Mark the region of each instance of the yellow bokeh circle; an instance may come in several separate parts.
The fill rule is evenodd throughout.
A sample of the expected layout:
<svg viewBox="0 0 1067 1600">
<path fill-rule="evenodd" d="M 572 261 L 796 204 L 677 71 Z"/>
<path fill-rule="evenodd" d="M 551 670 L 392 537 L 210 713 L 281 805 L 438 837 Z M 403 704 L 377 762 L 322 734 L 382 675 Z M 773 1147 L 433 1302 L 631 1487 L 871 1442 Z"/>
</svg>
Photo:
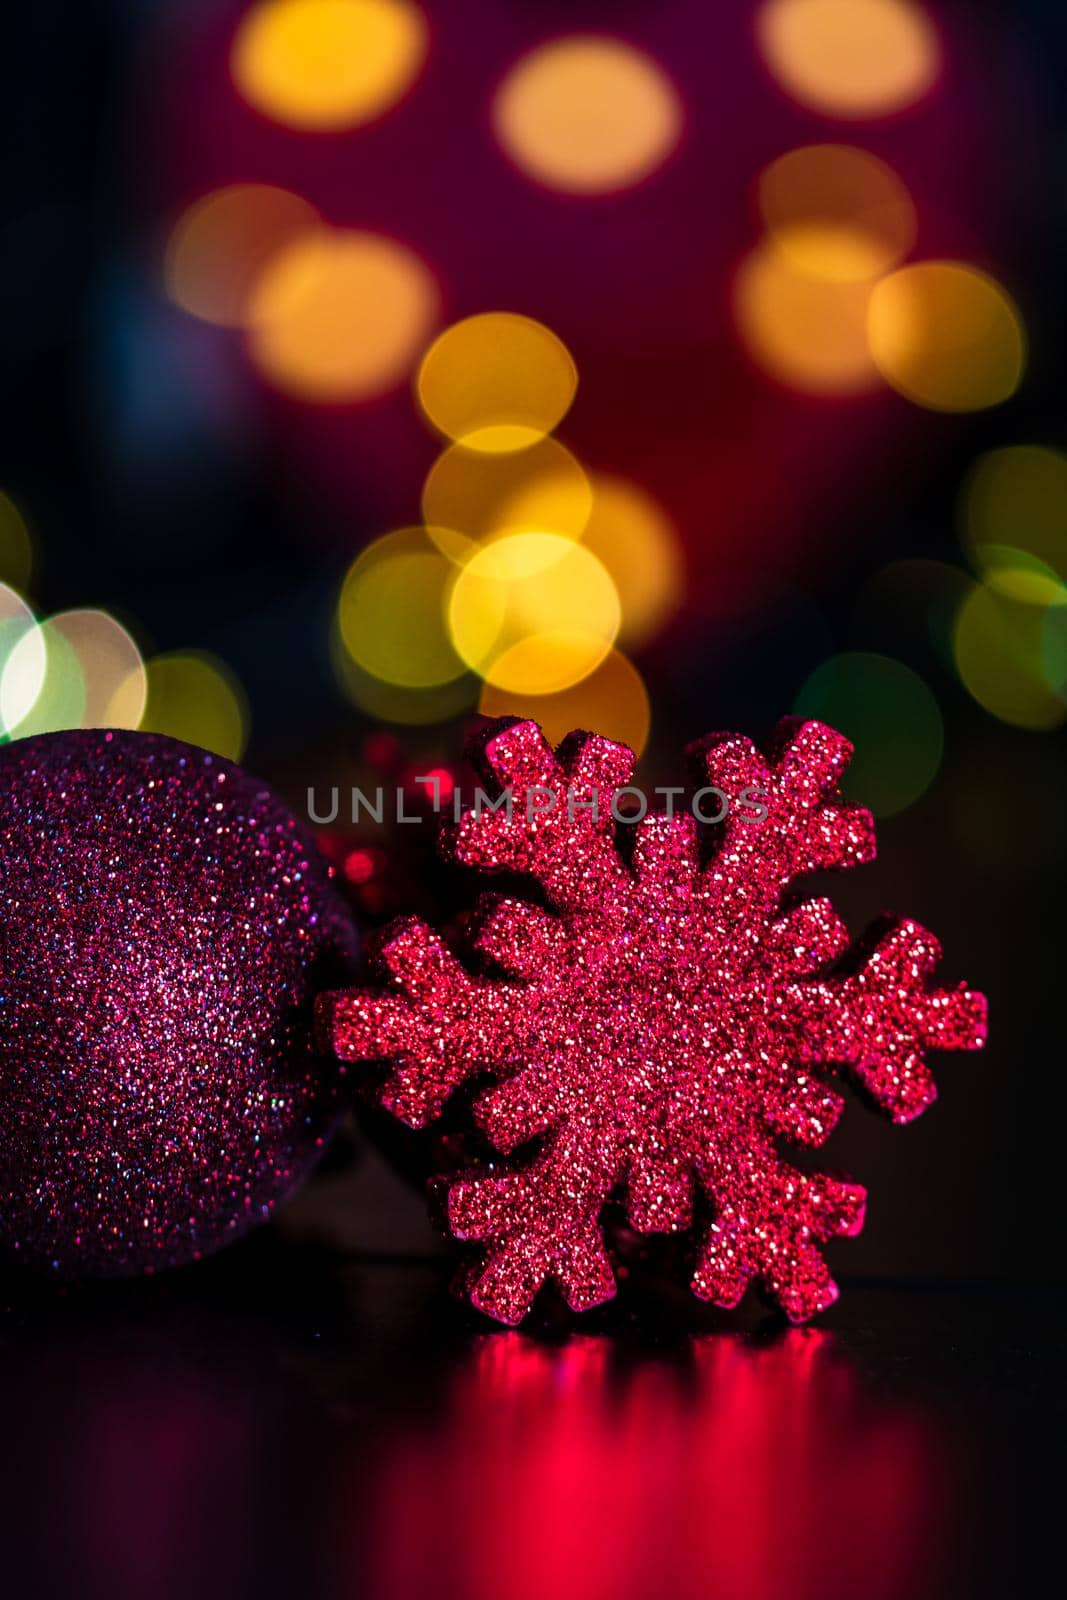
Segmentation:
<svg viewBox="0 0 1067 1600">
<path fill-rule="evenodd" d="M 961 500 L 961 533 L 964 544 L 973 552 L 983 546 L 1019 546 L 1052 567 L 1061 576 L 1067 576 L 1067 454 L 1049 447 L 1026 445 L 996 449 L 981 456 L 969 475 Z"/>
<path fill-rule="evenodd" d="M 60 635 L 73 653 L 80 669 L 84 691 L 84 704 L 80 726 L 137 729 L 144 711 L 147 689 L 144 667 L 140 652 L 129 632 L 113 617 L 101 610 L 81 608 L 55 614 L 42 627 L 48 636 Z"/>
<path fill-rule="evenodd" d="M 551 743 L 557 744 L 570 732 L 577 729 L 592 731 L 628 746 L 639 756 L 645 748 L 650 730 L 651 712 L 648 694 L 640 674 L 623 653 L 613 649 L 593 672 L 574 686 L 552 695 L 521 695 L 488 683 L 483 686 L 478 708 L 483 715 L 494 717 L 509 715 L 537 722 Z"/>
<path fill-rule="evenodd" d="M 868 152 L 845 145 L 823 144 L 798 148 L 778 158 L 761 175 L 758 188 L 760 210 L 769 235 L 794 268 L 803 274 L 832 281 L 864 281 L 887 271 L 910 252 L 916 236 L 916 212 L 907 188 L 891 168 Z"/>
<path fill-rule="evenodd" d="M 549 329 L 532 318 L 509 312 L 492 312 L 475 315 L 450 326 L 435 341 L 422 361 L 417 380 L 418 397 L 428 418 L 445 436 L 461 441 L 469 451 L 508 452 L 526 448 L 552 431 L 570 408 L 577 388 L 577 369 L 565 344 Z"/>
<path fill-rule="evenodd" d="M 940 71 L 941 52 L 935 29 L 920 5 L 909 0 L 767 0 L 758 14 L 758 40 L 767 65 L 786 92 L 803 105 L 842 119 L 875 117 L 894 113 L 916 102 L 931 89 Z"/>
<path fill-rule="evenodd" d="M 652 639 L 683 601 L 685 576 L 680 539 L 671 519 L 646 490 L 621 478 L 599 473 L 594 480 L 593 509 L 583 536 L 583 545 L 598 557 L 613 580 L 618 593 L 622 615 L 619 639 L 627 646 L 638 647 Z"/>
<path fill-rule="evenodd" d="M 999 720 L 1035 731 L 1048 731 L 1067 721 L 1067 708 L 1045 678 L 1045 629 L 1050 606 L 1023 599 L 1001 587 L 975 584 L 964 600 L 957 615 L 953 641 L 955 661 L 961 680 L 974 699 Z M 1051 593 L 1051 607 L 1060 610 L 1067 602 L 1067 590 Z"/>
<path fill-rule="evenodd" d="M 0 490 L 0 584 L 12 585 L 15 589 L 26 590 L 31 578 L 34 564 L 34 551 L 31 533 L 24 517 L 10 496 Z M 0 607 L 0 622 L 3 613 Z"/>
<path fill-rule="evenodd" d="M 827 275 L 819 279 L 796 269 L 788 257 L 771 242 L 765 242 L 751 252 L 741 266 L 735 284 L 735 305 L 739 330 L 749 352 L 758 365 L 790 388 L 817 395 L 854 395 L 878 387 L 878 374 L 869 349 L 867 327 L 870 284 Z"/>
<path fill-rule="evenodd" d="M 181 651 L 157 656 L 146 662 L 147 699 L 140 727 L 145 731 L 165 734 L 233 760 L 240 760 L 247 742 L 249 717 L 246 696 L 234 673 L 220 660 L 207 652 Z"/>
<path fill-rule="evenodd" d="M 412 726 L 426 725 L 450 720 L 474 709 L 476 705 L 480 682 L 474 675 L 467 673 L 446 683 L 420 687 L 411 687 L 387 682 L 362 668 L 352 657 L 335 625 L 331 630 L 330 651 L 335 677 L 345 696 L 362 712 L 380 721 Z"/>
<path fill-rule="evenodd" d="M 258 368 L 275 386 L 299 399 L 332 403 L 365 400 L 392 390 L 403 381 L 431 333 L 438 311 L 437 287 L 428 269 L 413 252 L 390 238 L 360 231 L 318 228 L 282 248 L 258 278 L 249 303 L 249 349 Z"/>
<path fill-rule="evenodd" d="M 492 121 L 504 151 L 524 173 L 551 188 L 580 195 L 616 191 L 636 184 L 661 165 L 679 141 L 683 123 L 682 105 L 676 90 L 663 69 L 645 53 L 619 39 L 589 35 L 560 38 L 541 45 L 520 60 L 508 73 L 495 96 Z"/>
<path fill-rule="evenodd" d="M 1015 393 L 1024 372 L 1026 348 L 1022 319 L 1011 297 L 992 277 L 972 267 L 953 261 L 926 261 L 903 267 L 883 278 L 872 291 L 868 314 L 868 332 L 872 357 L 884 379 L 909 400 L 928 409 L 949 412 L 977 410 L 1000 403 Z"/>
<path fill-rule="evenodd" d="M 236 327 L 247 324 L 253 289 L 260 274 L 283 247 L 317 227 L 318 214 L 308 202 L 286 190 L 263 184 L 237 184 L 213 191 L 190 205 L 174 226 L 168 242 L 164 264 L 164 280 L 168 294 L 182 308 L 211 323 Z"/>
<path fill-rule="evenodd" d="M 578 539 L 586 528 L 593 506 L 593 490 L 587 474 L 573 455 L 553 438 L 545 437 L 525 450 L 504 454 L 473 451 L 461 442 L 442 451 L 425 479 L 422 501 L 423 517 L 432 536 L 439 539 L 438 529 L 461 534 L 460 547 L 468 540 L 480 541 L 507 532 L 552 532 Z M 445 544 L 451 554 L 457 544 L 450 538 Z"/>
<path fill-rule="evenodd" d="M 44 685 L 48 662 L 45 640 L 34 613 L 21 594 L 7 584 L 0 582 L 0 740 L 17 729 L 29 714 Z"/>
<path fill-rule="evenodd" d="M 415 690 L 447 684 L 467 671 L 449 639 L 446 615 L 454 565 L 421 527 L 395 531 L 373 542 L 355 561 L 343 581 L 338 610 L 338 626 L 343 646 L 361 669 L 387 683 Z"/>
<path fill-rule="evenodd" d="M 622 621 L 617 591 L 603 564 L 580 544 L 554 534 L 530 533 L 507 536 L 476 549 L 453 582 L 448 614 L 452 643 L 463 660 L 483 677 L 502 688 L 528 694 L 556 693 L 588 676 L 607 655 Z"/>
<path fill-rule="evenodd" d="M 231 65 L 234 82 L 246 101 L 269 118 L 296 129 L 325 132 L 346 129 L 375 119 L 395 104 L 413 83 L 424 62 L 429 36 L 422 8 L 405 0 L 262 0 L 243 17 L 233 43 Z"/>
</svg>

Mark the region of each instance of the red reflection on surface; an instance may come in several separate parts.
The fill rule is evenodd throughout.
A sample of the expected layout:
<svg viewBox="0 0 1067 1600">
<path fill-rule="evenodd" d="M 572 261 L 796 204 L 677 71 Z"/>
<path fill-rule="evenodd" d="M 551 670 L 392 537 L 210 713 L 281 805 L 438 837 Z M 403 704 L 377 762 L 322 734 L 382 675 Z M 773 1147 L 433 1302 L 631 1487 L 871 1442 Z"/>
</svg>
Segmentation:
<svg viewBox="0 0 1067 1600">
<path fill-rule="evenodd" d="M 456 1378 L 445 1418 L 423 1431 L 415 1428 L 381 1460 L 368 1517 L 367 1590 L 381 1600 L 545 1600 L 615 1600 L 660 1595 L 748 1600 L 882 1600 L 924 1592 L 936 1582 L 934 1533 L 944 1536 L 943 1509 L 936 1506 L 937 1446 L 920 1416 L 870 1400 L 826 1333 L 797 1331 L 763 1347 L 720 1336 L 697 1342 L 684 1366 L 655 1359 L 620 1367 L 610 1341 L 580 1337 L 562 1348 L 547 1348 L 519 1335 L 486 1336 Z"/>
</svg>

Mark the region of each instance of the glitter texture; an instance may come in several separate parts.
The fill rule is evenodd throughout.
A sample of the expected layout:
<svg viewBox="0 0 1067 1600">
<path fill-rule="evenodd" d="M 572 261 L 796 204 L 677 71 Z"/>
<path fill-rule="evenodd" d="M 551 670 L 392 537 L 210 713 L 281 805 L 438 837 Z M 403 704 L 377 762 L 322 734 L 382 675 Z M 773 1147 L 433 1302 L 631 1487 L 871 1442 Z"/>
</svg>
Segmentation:
<svg viewBox="0 0 1067 1600">
<path fill-rule="evenodd" d="M 306 834 L 276 796 L 220 757 L 161 736 L 93 730 L 52 734 L 11 744 L 0 753 L 0 1243 L 20 1259 L 68 1274 L 112 1275 L 145 1272 L 198 1258 L 257 1224 L 308 1172 L 331 1126 L 337 1092 L 336 1070 L 312 1053 L 311 1002 L 316 990 L 351 973 L 355 938 L 347 912 Z"/>
<path fill-rule="evenodd" d="M 851 1181 L 798 1171 L 778 1151 L 782 1139 L 818 1148 L 844 1108 L 832 1078 L 848 1078 L 896 1122 L 910 1121 L 935 1098 L 925 1050 L 977 1048 L 985 1036 L 985 1000 L 969 990 L 931 988 L 939 945 L 914 922 L 883 923 L 855 948 L 827 899 L 783 900 L 792 880 L 817 868 L 848 867 L 874 855 L 873 825 L 868 813 L 835 798 L 852 746 L 820 723 L 782 723 L 767 758 L 747 739 L 716 734 L 689 749 L 694 782 L 736 797 L 753 785 L 766 797 L 765 821 L 736 806 L 719 826 L 699 826 L 688 811 L 617 828 L 605 799 L 630 781 L 633 758 L 627 749 L 590 734 L 572 734 L 554 755 L 535 724 L 504 719 L 480 736 L 472 757 L 489 792 L 512 791 L 513 811 L 469 810 L 443 840 L 446 854 L 481 871 L 526 874 L 539 886 L 546 904 L 483 895 L 467 928 L 468 966 L 422 922 L 401 919 L 386 930 L 375 953 L 385 988 L 342 991 L 319 1000 L 322 1026 L 342 1059 L 392 1061 L 382 1103 L 413 1128 L 432 1122 L 460 1083 L 490 1079 L 472 1106 L 476 1123 L 501 1157 L 445 1183 L 446 1218 L 454 1238 L 484 1247 L 463 1278 L 473 1305 L 502 1322 L 519 1323 L 544 1282 L 555 1279 L 572 1310 L 592 1308 L 616 1292 L 602 1217 L 608 1199 L 623 1194 L 629 1221 L 640 1232 L 694 1231 L 693 1292 L 720 1306 L 734 1306 L 753 1280 L 796 1322 L 829 1305 L 837 1292 L 817 1244 L 861 1228 L 866 1193 Z M 523 798 L 535 787 L 601 798 L 599 814 L 564 804 L 529 821 Z"/>
</svg>

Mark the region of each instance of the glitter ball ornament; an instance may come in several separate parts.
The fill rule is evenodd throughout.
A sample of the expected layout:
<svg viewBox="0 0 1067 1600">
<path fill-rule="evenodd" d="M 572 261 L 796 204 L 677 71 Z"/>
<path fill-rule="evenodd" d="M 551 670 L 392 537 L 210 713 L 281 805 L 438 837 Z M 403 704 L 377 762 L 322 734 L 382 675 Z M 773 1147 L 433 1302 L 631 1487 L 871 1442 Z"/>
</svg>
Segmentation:
<svg viewBox="0 0 1067 1600">
<path fill-rule="evenodd" d="M 227 761 L 164 736 L 93 730 L 58 733 L 16 742 L 0 751 L 0 1244 L 18 1259 L 76 1275 L 134 1274 L 186 1262 L 224 1245 L 261 1220 L 306 1174 L 322 1147 L 336 1109 L 336 1069 L 314 1053 L 311 1023 L 313 993 L 351 973 L 355 938 L 347 912 L 306 834 L 278 797 Z"/>
<path fill-rule="evenodd" d="M 472 758 L 497 808 L 475 804 L 443 838 L 446 854 L 472 868 L 532 877 L 545 903 L 483 896 L 467 929 L 467 963 L 420 921 L 400 920 L 384 932 L 376 956 L 385 987 L 339 992 L 319 1000 L 323 1028 L 342 1059 L 392 1061 L 382 1104 L 414 1128 L 431 1123 L 460 1084 L 490 1080 L 472 1104 L 475 1121 L 500 1156 L 446 1183 L 447 1221 L 454 1237 L 483 1247 L 464 1279 L 473 1305 L 504 1323 L 520 1322 L 544 1282 L 555 1280 L 572 1310 L 586 1310 L 613 1297 L 616 1284 L 602 1220 L 609 1199 L 622 1195 L 631 1226 L 642 1233 L 694 1231 L 693 1292 L 719 1306 L 734 1306 L 753 1280 L 796 1322 L 832 1303 L 837 1291 L 817 1245 L 862 1226 L 865 1192 L 854 1182 L 794 1168 L 778 1150 L 782 1139 L 818 1148 L 844 1109 L 832 1079 L 848 1078 L 897 1123 L 915 1118 L 935 1097 L 925 1051 L 978 1048 L 985 1035 L 985 1000 L 967 989 L 936 989 L 930 979 L 941 953 L 933 937 L 912 921 L 885 922 L 855 949 L 827 899 L 786 900 L 792 881 L 814 869 L 846 867 L 873 857 L 870 814 L 835 797 L 852 746 L 820 723 L 783 723 L 767 757 L 745 738 L 715 735 L 690 748 L 694 802 L 623 825 L 608 802 L 630 782 L 633 758 L 626 748 L 588 734 L 571 734 L 554 755 L 535 724 L 504 719 L 481 736 Z M 733 805 L 717 826 L 698 822 L 723 808 L 713 789 Z"/>
</svg>

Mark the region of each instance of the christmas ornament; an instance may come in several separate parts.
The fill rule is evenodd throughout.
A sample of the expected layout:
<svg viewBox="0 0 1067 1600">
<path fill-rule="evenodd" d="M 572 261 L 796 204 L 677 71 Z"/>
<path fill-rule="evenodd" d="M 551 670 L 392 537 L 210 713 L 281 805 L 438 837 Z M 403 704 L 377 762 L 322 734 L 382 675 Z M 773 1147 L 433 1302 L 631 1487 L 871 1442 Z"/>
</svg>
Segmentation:
<svg viewBox="0 0 1067 1600">
<path fill-rule="evenodd" d="M 302 828 L 278 798 L 230 762 L 165 737 L 91 730 L 52 734 L 11 744 L 0 754 L 0 1243 L 23 1260 L 73 1274 L 130 1274 L 193 1260 L 247 1231 L 300 1181 L 323 1146 L 335 1110 L 335 1069 L 312 1054 L 311 1001 L 316 990 L 349 974 L 355 941 L 348 914 Z"/>
<path fill-rule="evenodd" d="M 459 1085 L 491 1079 L 473 1102 L 474 1121 L 499 1154 L 444 1184 L 451 1234 L 484 1247 L 465 1279 L 473 1305 L 505 1323 L 520 1322 L 545 1281 L 554 1280 L 577 1312 L 612 1298 L 615 1282 L 601 1218 L 608 1200 L 621 1190 L 632 1227 L 650 1233 L 695 1229 L 694 1293 L 720 1306 L 735 1305 L 752 1279 L 796 1322 L 831 1304 L 837 1291 L 817 1244 L 862 1226 L 865 1192 L 853 1182 L 796 1169 L 778 1151 L 781 1138 L 818 1148 L 844 1108 L 832 1078 L 851 1079 L 895 1122 L 911 1121 L 935 1098 L 926 1050 L 978 1048 L 985 1035 L 985 1000 L 967 989 L 933 988 L 938 942 L 913 921 L 882 924 L 855 948 L 827 899 L 785 900 L 793 881 L 814 869 L 852 866 L 875 853 L 870 814 L 835 797 L 852 750 L 846 739 L 818 723 L 783 723 L 766 758 L 746 738 L 713 735 L 689 750 L 697 793 L 633 824 L 618 821 L 634 758 L 627 749 L 590 734 L 572 734 L 554 755 L 535 724 L 505 719 L 489 726 L 472 755 L 492 803 L 478 799 L 442 837 L 447 855 L 477 870 L 532 877 L 546 902 L 483 895 L 464 934 L 469 966 L 423 922 L 400 919 L 382 934 L 376 955 L 385 987 L 342 991 L 319 999 L 323 1030 L 341 1059 L 392 1061 L 381 1103 L 413 1128 L 432 1123 Z"/>
</svg>

